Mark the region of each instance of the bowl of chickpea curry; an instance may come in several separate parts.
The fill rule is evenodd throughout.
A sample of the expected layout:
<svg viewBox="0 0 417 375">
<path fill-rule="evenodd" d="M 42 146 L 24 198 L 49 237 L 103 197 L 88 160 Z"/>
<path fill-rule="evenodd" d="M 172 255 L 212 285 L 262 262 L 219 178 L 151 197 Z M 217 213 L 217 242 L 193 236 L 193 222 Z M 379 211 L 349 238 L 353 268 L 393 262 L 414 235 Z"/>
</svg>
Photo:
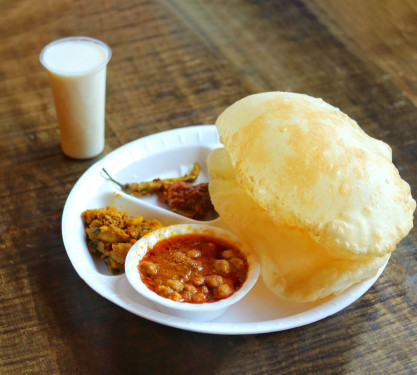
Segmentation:
<svg viewBox="0 0 417 375">
<path fill-rule="evenodd" d="M 250 251 L 234 234 L 221 228 L 200 224 L 179 224 L 157 229 L 143 237 L 132 246 L 127 255 L 125 265 L 125 272 L 128 280 L 134 289 L 143 296 L 153 302 L 159 311 L 180 317 L 203 321 L 213 320 L 226 311 L 228 307 L 237 302 L 247 294 L 255 284 L 259 276 L 260 268 Z"/>
</svg>

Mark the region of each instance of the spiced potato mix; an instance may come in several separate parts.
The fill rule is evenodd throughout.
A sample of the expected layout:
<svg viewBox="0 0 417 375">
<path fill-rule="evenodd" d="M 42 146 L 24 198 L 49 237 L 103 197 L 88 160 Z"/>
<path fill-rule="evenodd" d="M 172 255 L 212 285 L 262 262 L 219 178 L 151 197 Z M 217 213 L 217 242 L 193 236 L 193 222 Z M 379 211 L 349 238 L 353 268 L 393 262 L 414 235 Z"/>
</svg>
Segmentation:
<svg viewBox="0 0 417 375">
<path fill-rule="evenodd" d="M 296 301 L 312 301 L 342 292 L 353 284 L 374 275 L 401 239 L 407 235 L 413 224 L 413 214 L 416 204 L 411 195 L 409 185 L 402 180 L 391 160 L 391 148 L 383 142 L 369 137 L 354 121 L 337 109 L 321 100 L 300 94 L 280 92 L 272 92 L 252 95 L 240 100 L 225 110 L 215 122 L 225 149 L 215 150 L 209 158 L 210 196 L 217 212 L 256 252 L 261 263 L 261 273 L 266 285 L 280 297 Z"/>
</svg>

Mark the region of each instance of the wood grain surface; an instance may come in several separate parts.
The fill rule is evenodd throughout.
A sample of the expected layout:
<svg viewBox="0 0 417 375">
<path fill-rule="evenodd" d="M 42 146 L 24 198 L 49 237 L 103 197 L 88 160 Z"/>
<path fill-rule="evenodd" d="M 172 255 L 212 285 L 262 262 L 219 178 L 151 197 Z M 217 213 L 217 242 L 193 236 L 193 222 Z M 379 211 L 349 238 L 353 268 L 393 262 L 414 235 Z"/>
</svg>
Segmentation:
<svg viewBox="0 0 417 375">
<path fill-rule="evenodd" d="M 252 93 L 272 90 L 295 91 L 322 98 L 351 116 L 371 135 L 391 145 L 396 166 L 417 197 L 417 3 L 412 0 L 312 0 L 152 1 L 71 0 L 18 1 L 0 0 L 0 83 L 0 374 L 367 374 L 415 374 L 417 366 L 417 233 L 415 229 L 399 244 L 382 276 L 363 297 L 337 314 L 313 324 L 287 331 L 255 335 L 221 336 L 195 333 L 159 325 L 131 314 L 98 295 L 81 280 L 70 263 L 63 244 L 60 225 L 63 207 L 71 188 L 90 165 L 121 145 L 146 135 L 169 129 L 200 124 L 212 124 L 223 109 L 241 97 Z M 107 72 L 106 143 L 104 154 L 94 159 L 75 162 L 62 154 L 52 97 L 47 74 L 39 62 L 39 52 L 50 41 L 70 35 L 84 35 L 101 39 L 111 46 L 113 55 Z"/>
</svg>

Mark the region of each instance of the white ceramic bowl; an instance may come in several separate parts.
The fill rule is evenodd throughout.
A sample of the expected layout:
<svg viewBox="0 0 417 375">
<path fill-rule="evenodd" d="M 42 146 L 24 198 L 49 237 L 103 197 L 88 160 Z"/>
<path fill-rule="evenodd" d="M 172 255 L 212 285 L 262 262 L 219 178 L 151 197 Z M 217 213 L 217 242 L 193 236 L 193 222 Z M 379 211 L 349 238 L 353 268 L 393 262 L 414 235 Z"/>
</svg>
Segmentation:
<svg viewBox="0 0 417 375">
<path fill-rule="evenodd" d="M 227 308 L 239 301 L 248 293 L 258 280 L 260 269 L 259 264 L 246 246 L 241 242 L 237 236 L 230 232 L 220 228 L 207 225 L 197 224 L 179 224 L 162 228 L 153 232 L 142 238 L 132 247 L 127 255 L 125 265 L 125 272 L 128 280 L 134 289 L 144 297 L 154 302 L 157 309 L 161 312 L 188 319 L 203 321 L 207 321 L 215 319 L 227 310 Z M 165 238 L 180 234 L 203 234 L 219 238 L 225 240 L 238 247 L 247 258 L 248 264 L 248 275 L 246 280 L 239 290 L 238 290 L 229 297 L 215 302 L 197 304 L 174 301 L 170 299 L 162 297 L 152 291 L 142 282 L 138 268 L 139 261 L 142 259 L 149 249 L 159 241 Z"/>
</svg>

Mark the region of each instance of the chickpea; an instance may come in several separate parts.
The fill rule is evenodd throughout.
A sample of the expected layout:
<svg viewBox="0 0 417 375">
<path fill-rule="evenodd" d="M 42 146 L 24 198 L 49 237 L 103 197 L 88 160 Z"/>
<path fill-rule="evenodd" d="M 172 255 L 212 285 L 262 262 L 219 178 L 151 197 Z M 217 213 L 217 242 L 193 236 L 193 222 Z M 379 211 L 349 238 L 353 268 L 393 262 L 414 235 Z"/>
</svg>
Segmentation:
<svg viewBox="0 0 417 375">
<path fill-rule="evenodd" d="M 222 257 L 226 259 L 230 259 L 231 258 L 235 255 L 233 250 L 226 250 L 222 252 Z"/>
<path fill-rule="evenodd" d="M 196 294 L 198 290 L 194 285 L 190 284 L 186 284 L 184 285 L 184 289 L 187 293 L 188 292 L 192 294 Z"/>
<path fill-rule="evenodd" d="M 245 263 L 242 259 L 237 257 L 234 257 L 229 260 L 229 261 L 232 267 L 232 269 L 239 270 L 243 269 L 245 265 Z"/>
<path fill-rule="evenodd" d="M 140 270 L 147 275 L 152 276 L 156 275 L 158 270 L 158 266 L 154 263 L 149 261 L 145 261 L 140 263 Z"/>
<path fill-rule="evenodd" d="M 198 276 L 194 278 L 193 283 L 196 286 L 200 286 L 204 285 L 205 279 L 203 276 Z"/>
<path fill-rule="evenodd" d="M 217 273 L 222 274 L 224 275 L 229 273 L 230 271 L 230 266 L 229 262 L 225 259 L 219 259 L 214 262 L 214 269 L 215 269 Z"/>
<path fill-rule="evenodd" d="M 197 303 L 201 303 L 205 301 L 206 300 L 206 296 L 202 293 L 198 293 L 192 296 L 192 301 Z"/>
<path fill-rule="evenodd" d="M 190 302 L 188 301 L 192 301 L 193 295 L 192 293 L 188 291 L 184 291 L 182 294 L 182 296 L 184 300 L 185 301 Z"/>
<path fill-rule="evenodd" d="M 188 251 L 187 251 L 186 255 L 189 257 L 194 259 L 199 257 L 201 254 L 202 253 L 198 250 L 190 250 Z"/>
<path fill-rule="evenodd" d="M 157 288 L 157 290 L 158 294 L 162 296 L 167 298 L 168 297 L 174 292 L 171 288 L 164 285 L 159 285 Z"/>
<path fill-rule="evenodd" d="M 166 286 L 170 287 L 173 290 L 177 292 L 183 291 L 184 285 L 181 281 L 177 280 L 173 280 L 171 279 L 166 281 Z"/>
<path fill-rule="evenodd" d="M 230 286 L 226 283 L 225 283 L 216 288 L 215 292 L 215 296 L 218 298 L 225 298 L 229 296 L 232 292 L 232 290 Z"/>
<path fill-rule="evenodd" d="M 214 275 L 206 277 L 205 281 L 205 285 L 211 288 L 215 288 L 219 286 L 224 283 L 223 279 L 221 276 L 217 275 Z"/>
<path fill-rule="evenodd" d="M 169 298 L 175 301 L 179 301 L 183 299 L 182 295 L 179 293 L 174 291 L 170 296 Z"/>
</svg>

